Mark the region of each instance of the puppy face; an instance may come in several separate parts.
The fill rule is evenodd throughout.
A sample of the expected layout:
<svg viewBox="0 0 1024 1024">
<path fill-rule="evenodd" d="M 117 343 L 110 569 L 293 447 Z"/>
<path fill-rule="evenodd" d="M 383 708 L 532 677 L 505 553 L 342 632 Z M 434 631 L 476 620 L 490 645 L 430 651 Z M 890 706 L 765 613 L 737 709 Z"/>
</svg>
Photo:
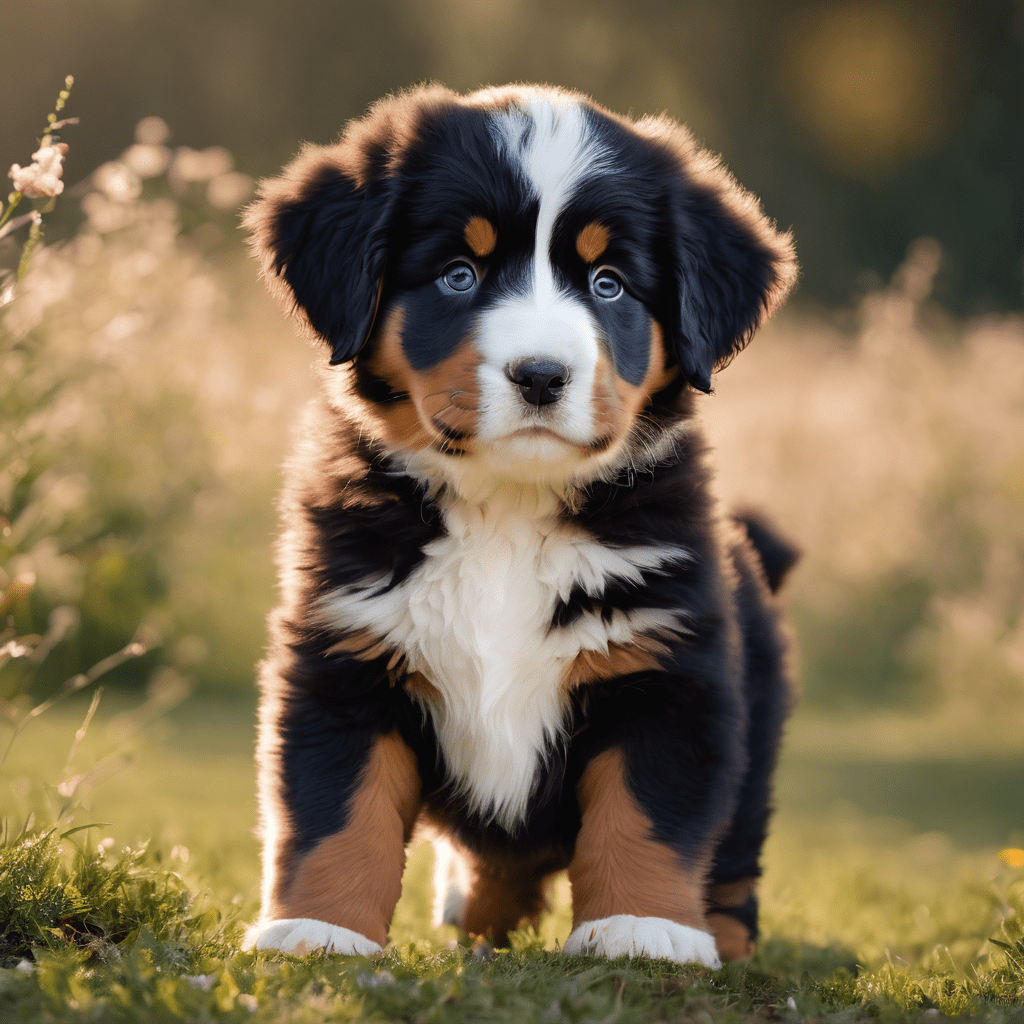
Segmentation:
<svg viewBox="0 0 1024 1024">
<path fill-rule="evenodd" d="M 272 287 L 314 335 L 330 344 L 334 364 L 355 360 L 347 384 L 385 442 L 397 451 L 429 453 L 441 471 L 463 472 L 467 463 L 488 476 L 554 483 L 583 481 L 655 447 L 679 417 L 679 395 L 688 386 L 710 390 L 710 372 L 739 348 L 789 288 L 795 271 L 789 238 L 775 233 L 751 198 L 676 125 L 660 120 L 631 125 L 576 96 L 548 89 L 509 88 L 462 97 L 432 88 L 382 102 L 334 147 L 307 150 L 278 178 L 265 184 L 246 221 Z"/>
</svg>

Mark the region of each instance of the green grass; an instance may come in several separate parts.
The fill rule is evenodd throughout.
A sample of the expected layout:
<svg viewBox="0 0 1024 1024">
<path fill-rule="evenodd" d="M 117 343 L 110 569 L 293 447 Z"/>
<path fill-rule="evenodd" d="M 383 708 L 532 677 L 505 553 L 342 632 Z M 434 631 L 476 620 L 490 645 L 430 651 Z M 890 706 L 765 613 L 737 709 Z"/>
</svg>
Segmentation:
<svg viewBox="0 0 1024 1024">
<path fill-rule="evenodd" d="M 0 856 L 0 1020 L 191 1021 L 213 1020 L 611 1021 L 858 1020 L 876 1016 L 895 1021 L 970 1014 L 994 1021 L 1024 1020 L 1024 871 L 1001 864 L 997 848 L 1022 838 L 1021 763 L 1004 744 L 971 756 L 963 747 L 940 757 L 925 744 L 873 742 L 881 724 L 797 719 L 779 775 L 779 811 L 766 853 L 761 944 L 755 961 L 714 972 L 656 962 L 565 959 L 554 948 L 569 933 L 568 885 L 560 879 L 539 932 L 517 933 L 511 948 L 482 963 L 447 930 L 429 927 L 430 844 L 414 845 L 388 951 L 373 960 L 242 953 L 238 943 L 258 907 L 258 846 L 252 835 L 252 705 L 192 700 L 139 734 L 132 727 L 132 707 L 103 706 L 68 767 L 68 753 L 85 707 L 60 708 L 32 723 L 18 739 L 0 778 L 0 811 L 8 820 L 8 838 Z M 61 827 L 104 822 L 66 836 L 18 840 L 17 831 L 34 812 L 33 835 L 67 804 L 55 786 L 114 751 L 109 777 L 79 786 L 77 815 Z"/>
</svg>

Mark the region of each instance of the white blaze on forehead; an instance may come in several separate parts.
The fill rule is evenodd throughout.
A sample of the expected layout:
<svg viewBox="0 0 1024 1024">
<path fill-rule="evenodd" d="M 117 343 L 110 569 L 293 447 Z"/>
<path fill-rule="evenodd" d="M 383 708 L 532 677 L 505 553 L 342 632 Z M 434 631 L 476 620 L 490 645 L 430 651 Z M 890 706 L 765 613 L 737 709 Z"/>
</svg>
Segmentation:
<svg viewBox="0 0 1024 1024">
<path fill-rule="evenodd" d="M 495 123 L 508 156 L 518 164 L 533 187 L 540 202 L 536 232 L 534 267 L 534 290 L 539 299 L 557 291 L 550 262 L 551 236 L 557 217 L 574 193 L 584 173 L 592 173 L 607 163 L 607 151 L 592 135 L 581 103 L 570 98 L 536 92 L 528 95 L 522 106 L 496 116 Z"/>
<path fill-rule="evenodd" d="M 516 106 L 492 116 L 499 154 L 518 167 L 539 202 L 530 288 L 493 307 L 484 317 L 478 343 L 483 358 L 479 371 L 480 397 L 479 437 L 486 440 L 507 436 L 533 421 L 505 374 L 506 367 L 524 359 L 555 359 L 569 367 L 569 383 L 556 406 L 546 411 L 546 425 L 571 442 L 585 444 L 594 439 L 593 383 L 600 352 L 597 326 L 586 304 L 559 290 L 550 256 L 553 230 L 558 217 L 575 194 L 584 177 L 608 166 L 608 151 L 592 135 L 583 106 L 571 97 L 539 91 L 526 93 Z"/>
</svg>

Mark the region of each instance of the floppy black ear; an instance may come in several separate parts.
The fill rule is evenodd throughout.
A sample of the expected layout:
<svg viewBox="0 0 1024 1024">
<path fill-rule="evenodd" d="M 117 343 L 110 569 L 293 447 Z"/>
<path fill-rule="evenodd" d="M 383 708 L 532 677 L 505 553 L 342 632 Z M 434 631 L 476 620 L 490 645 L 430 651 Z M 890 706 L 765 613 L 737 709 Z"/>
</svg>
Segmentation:
<svg viewBox="0 0 1024 1024">
<path fill-rule="evenodd" d="M 692 387 L 709 394 L 712 372 L 728 363 L 746 344 L 768 316 L 780 305 L 796 281 L 797 267 L 791 234 L 778 232 L 762 211 L 757 199 L 742 188 L 716 158 L 698 147 L 685 129 L 664 117 L 640 123 L 639 128 L 662 145 L 677 168 L 669 196 L 670 274 L 676 289 L 675 320 L 672 324 L 673 345 L 683 374 Z"/>
<path fill-rule="evenodd" d="M 328 343 L 332 365 L 352 359 L 368 338 L 375 319 L 387 254 L 387 237 L 399 185 L 394 174 L 373 173 L 355 141 L 345 140 L 331 147 L 307 146 L 280 176 L 261 182 L 258 200 L 247 210 L 244 221 L 270 291 L 299 321 L 309 336 Z"/>
</svg>

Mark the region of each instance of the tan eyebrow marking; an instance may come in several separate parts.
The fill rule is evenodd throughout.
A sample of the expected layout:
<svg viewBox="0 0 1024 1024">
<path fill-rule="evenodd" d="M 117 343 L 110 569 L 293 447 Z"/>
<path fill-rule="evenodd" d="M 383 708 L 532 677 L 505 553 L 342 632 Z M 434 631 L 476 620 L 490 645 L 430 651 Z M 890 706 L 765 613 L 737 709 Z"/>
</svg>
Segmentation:
<svg viewBox="0 0 1024 1024">
<path fill-rule="evenodd" d="M 580 232 L 576 241 L 576 249 L 581 258 L 588 264 L 596 261 L 604 252 L 609 244 L 610 236 L 608 229 L 597 222 L 590 222 Z"/>
<path fill-rule="evenodd" d="M 495 249 L 497 240 L 495 228 L 485 217 L 475 216 L 470 219 L 465 228 L 464 235 L 467 243 L 474 254 L 480 258 L 490 255 Z"/>
</svg>

